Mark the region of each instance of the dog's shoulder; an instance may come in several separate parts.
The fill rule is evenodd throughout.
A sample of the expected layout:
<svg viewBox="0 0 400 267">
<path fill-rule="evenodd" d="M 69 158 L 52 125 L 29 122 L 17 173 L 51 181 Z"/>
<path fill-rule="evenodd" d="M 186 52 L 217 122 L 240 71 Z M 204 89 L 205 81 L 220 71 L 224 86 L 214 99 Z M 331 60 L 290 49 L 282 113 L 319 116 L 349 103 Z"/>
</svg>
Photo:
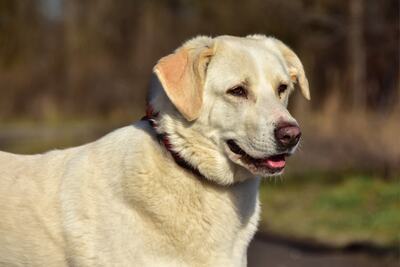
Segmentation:
<svg viewBox="0 0 400 267">
<path fill-rule="evenodd" d="M 147 121 L 142 120 L 127 126 L 119 128 L 111 132 L 94 142 L 89 144 L 89 149 L 110 149 L 114 150 L 123 149 L 123 150 L 127 149 L 132 150 L 141 149 L 145 147 L 149 150 L 149 146 L 153 147 L 158 143 L 156 135 L 154 131 Z"/>
</svg>

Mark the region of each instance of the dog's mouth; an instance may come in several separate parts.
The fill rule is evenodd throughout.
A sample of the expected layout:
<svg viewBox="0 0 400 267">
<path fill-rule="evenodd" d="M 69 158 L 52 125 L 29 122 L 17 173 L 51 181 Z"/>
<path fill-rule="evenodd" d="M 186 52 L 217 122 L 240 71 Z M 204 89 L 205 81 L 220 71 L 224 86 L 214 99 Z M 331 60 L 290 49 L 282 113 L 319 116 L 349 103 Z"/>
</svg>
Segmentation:
<svg viewBox="0 0 400 267">
<path fill-rule="evenodd" d="M 260 169 L 265 170 L 269 173 L 274 174 L 281 172 L 284 168 L 286 164 L 286 157 L 291 155 L 287 153 L 276 154 L 263 158 L 255 158 L 246 153 L 234 140 L 231 139 L 226 142 L 230 150 L 235 154 L 239 156 L 241 161 L 245 164 L 252 167 L 250 169 Z"/>
</svg>

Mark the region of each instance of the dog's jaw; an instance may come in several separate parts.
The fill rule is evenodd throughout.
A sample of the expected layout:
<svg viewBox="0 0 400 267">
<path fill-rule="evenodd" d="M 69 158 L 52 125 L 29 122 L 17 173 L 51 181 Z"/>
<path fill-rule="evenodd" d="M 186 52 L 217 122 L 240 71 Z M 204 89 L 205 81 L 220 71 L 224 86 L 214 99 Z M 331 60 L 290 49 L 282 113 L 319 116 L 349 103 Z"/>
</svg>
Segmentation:
<svg viewBox="0 0 400 267">
<path fill-rule="evenodd" d="M 291 155 L 288 153 L 283 153 L 271 155 L 267 156 L 263 158 L 254 158 L 241 149 L 233 140 L 228 140 L 225 145 L 225 149 L 226 153 L 230 160 L 246 169 L 256 176 L 264 177 L 271 176 L 280 175 L 283 173 L 286 162 L 285 158 Z"/>
<path fill-rule="evenodd" d="M 164 113 L 161 113 L 157 122 L 159 126 L 158 131 L 168 134 L 169 141 L 174 151 L 175 151 L 186 161 L 200 172 L 208 180 L 217 184 L 225 186 L 246 180 L 255 177 L 249 171 L 231 161 L 226 155 L 225 151 L 219 148 L 219 146 L 198 131 L 196 125 L 191 124 L 177 118 L 178 114 L 173 115 Z"/>
</svg>

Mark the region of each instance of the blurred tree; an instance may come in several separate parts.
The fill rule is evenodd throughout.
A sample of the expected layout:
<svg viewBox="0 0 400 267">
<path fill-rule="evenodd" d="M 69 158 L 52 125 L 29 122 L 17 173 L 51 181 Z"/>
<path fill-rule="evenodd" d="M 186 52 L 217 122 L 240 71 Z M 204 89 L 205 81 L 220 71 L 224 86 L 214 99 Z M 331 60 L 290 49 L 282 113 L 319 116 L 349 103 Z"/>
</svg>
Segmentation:
<svg viewBox="0 0 400 267">
<path fill-rule="evenodd" d="M 0 101 L 0 116 L 24 114 L 28 113 L 39 117 L 46 114 L 47 105 L 61 114 L 109 115 L 118 112 L 140 112 L 143 108 L 143 102 L 152 67 L 158 58 L 172 51 L 185 40 L 199 34 L 216 36 L 221 34 L 244 35 L 255 33 L 262 33 L 282 39 L 298 53 L 304 64 L 310 80 L 313 93 L 313 106 L 317 109 L 324 107 L 326 101 L 332 94 L 339 96 L 341 105 L 368 109 L 391 110 L 399 97 L 399 0 L 380 1 L 370 0 L 301 0 L 291 1 L 269 0 L 250 0 L 245 3 L 237 0 L 210 1 L 190 0 L 114 1 L 110 0 L 95 1 L 85 0 L 54 1 L 2 0 L 0 4 L 0 85 L 2 89 Z"/>
<path fill-rule="evenodd" d="M 349 5 L 350 23 L 348 33 L 348 48 L 349 68 L 349 72 L 351 75 L 351 83 L 352 99 L 353 109 L 360 110 L 365 110 L 367 92 L 365 84 L 366 61 L 365 56 L 364 33 L 364 25 L 363 21 L 364 11 L 364 0 L 350 0 Z"/>
<path fill-rule="evenodd" d="M 5 68 L 11 67 L 15 64 L 24 64 L 24 61 L 28 61 L 31 60 L 32 51 L 34 48 L 34 43 L 32 42 L 35 38 L 35 34 L 39 34 L 39 17 L 36 4 L 32 1 L 27 0 L 23 1 L 3 0 L 0 3 L 0 63 Z"/>
</svg>

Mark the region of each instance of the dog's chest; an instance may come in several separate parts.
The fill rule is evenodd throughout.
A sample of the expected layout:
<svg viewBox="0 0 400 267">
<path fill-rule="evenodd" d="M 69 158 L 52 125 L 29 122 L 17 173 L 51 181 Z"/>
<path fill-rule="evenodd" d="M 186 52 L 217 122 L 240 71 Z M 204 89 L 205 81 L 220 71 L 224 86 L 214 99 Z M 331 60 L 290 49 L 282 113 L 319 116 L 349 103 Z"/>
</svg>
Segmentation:
<svg viewBox="0 0 400 267">
<path fill-rule="evenodd" d="M 145 247 L 144 252 L 161 256 L 176 258 L 188 263 L 196 262 L 199 266 L 203 265 L 208 266 L 240 266 L 233 263 L 240 263 L 246 255 L 247 246 L 256 229 L 259 214 L 257 190 L 258 186 L 258 179 L 233 186 L 229 188 L 211 186 L 197 183 L 193 187 L 187 184 L 181 188 L 176 184 L 172 190 L 165 191 L 159 195 L 152 195 L 150 199 L 136 199 L 136 210 L 139 218 L 138 222 L 142 228 L 141 239 Z"/>
</svg>

